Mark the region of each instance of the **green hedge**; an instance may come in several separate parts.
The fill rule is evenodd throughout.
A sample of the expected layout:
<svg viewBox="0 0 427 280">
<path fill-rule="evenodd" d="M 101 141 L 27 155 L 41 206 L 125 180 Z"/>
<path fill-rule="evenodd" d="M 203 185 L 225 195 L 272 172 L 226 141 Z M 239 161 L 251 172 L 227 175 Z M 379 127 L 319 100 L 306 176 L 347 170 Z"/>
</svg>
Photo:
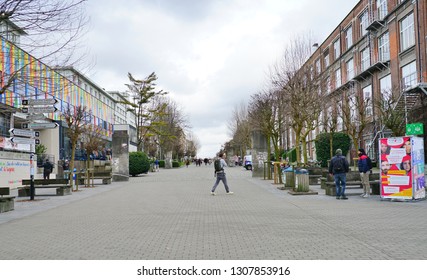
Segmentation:
<svg viewBox="0 0 427 280">
<path fill-rule="evenodd" d="M 294 148 L 292 149 L 286 153 L 286 158 L 284 159 L 288 158 L 290 163 L 295 162 L 297 161 L 297 157 L 296 148 Z"/>
<path fill-rule="evenodd" d="M 327 167 L 327 161 L 331 159 L 330 152 L 330 133 L 322 133 L 317 136 L 315 141 L 317 160 L 321 162 L 321 167 Z M 343 133 L 333 133 L 333 153 L 335 156 L 335 152 L 338 148 L 342 150 L 344 156 L 346 156 L 351 146 L 351 139 L 347 134 Z"/>
<path fill-rule="evenodd" d="M 172 161 L 172 166 L 173 168 L 177 168 L 180 167 L 180 163 L 177 161 Z"/>
<path fill-rule="evenodd" d="M 163 160 L 159 160 L 159 166 L 160 168 L 164 168 L 165 166 L 165 161 Z"/>
<path fill-rule="evenodd" d="M 139 174 L 146 173 L 149 171 L 150 165 L 150 161 L 147 155 L 143 152 L 130 152 L 129 155 L 129 173 L 131 176 L 135 176 Z"/>
</svg>

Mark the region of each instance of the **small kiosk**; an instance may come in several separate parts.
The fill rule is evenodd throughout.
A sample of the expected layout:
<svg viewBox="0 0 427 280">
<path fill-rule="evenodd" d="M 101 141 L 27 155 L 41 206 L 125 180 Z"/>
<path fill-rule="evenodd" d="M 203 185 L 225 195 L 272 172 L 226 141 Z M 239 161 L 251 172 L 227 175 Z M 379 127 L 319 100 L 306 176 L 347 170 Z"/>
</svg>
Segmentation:
<svg viewBox="0 0 427 280">
<path fill-rule="evenodd" d="M 425 199 L 426 195 L 425 189 L 424 166 L 425 162 L 424 155 L 424 147 L 423 138 L 412 136 L 402 136 L 404 137 L 383 138 L 379 140 L 379 152 L 381 179 L 380 191 L 381 199 L 399 200 L 402 201 Z"/>
</svg>

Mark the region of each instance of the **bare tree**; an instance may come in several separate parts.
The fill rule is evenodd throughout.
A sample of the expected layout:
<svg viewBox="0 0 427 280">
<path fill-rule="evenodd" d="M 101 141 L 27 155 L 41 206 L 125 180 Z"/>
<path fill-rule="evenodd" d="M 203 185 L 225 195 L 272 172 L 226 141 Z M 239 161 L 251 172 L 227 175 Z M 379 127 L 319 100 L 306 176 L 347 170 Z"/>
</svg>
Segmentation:
<svg viewBox="0 0 427 280">
<path fill-rule="evenodd" d="M 62 114 L 62 118 L 66 123 L 68 128 L 67 131 L 68 136 L 71 142 L 71 150 L 70 171 L 73 172 L 74 168 L 75 158 L 75 153 L 78 142 L 81 137 L 87 130 L 87 126 L 91 123 L 92 115 L 90 111 L 88 111 L 87 107 L 82 105 L 74 107 L 74 106 L 69 105 Z M 72 173 L 70 175 L 70 185 L 73 190 L 73 182 Z"/>
<path fill-rule="evenodd" d="M 400 92 L 398 87 L 393 89 L 382 92 L 382 96 L 374 102 L 374 107 L 377 113 L 377 120 L 381 126 L 390 130 L 395 137 L 405 135 L 406 128 L 405 125 L 405 115 L 403 110 L 398 110 L 396 107 L 399 101 Z"/>
<path fill-rule="evenodd" d="M 307 164 L 307 137 L 310 132 L 316 128 L 323 108 L 327 91 L 322 90 L 321 78 L 311 65 L 306 64 L 307 59 L 310 58 L 312 45 L 310 38 L 306 37 L 298 37 L 290 41 L 290 45 L 285 50 L 281 61 L 276 64 L 271 75 L 272 86 L 278 90 L 281 94 L 285 104 L 287 104 L 286 113 L 289 123 L 295 133 L 296 148 L 297 154 L 297 162 L 301 164 L 301 152 L 300 143 L 304 160 Z"/>
<path fill-rule="evenodd" d="M 367 99 L 365 100 L 363 96 L 358 95 L 354 92 L 350 91 L 347 95 L 344 95 L 344 99 L 339 104 L 340 111 L 342 112 L 342 118 L 344 126 L 344 132 L 348 134 L 352 140 L 353 146 L 355 151 L 359 150 L 359 145 L 360 141 L 363 137 L 363 133 L 368 125 L 371 121 L 370 120 L 372 113 L 372 99 Z"/>
<path fill-rule="evenodd" d="M 249 122 L 248 113 L 248 109 L 246 105 L 242 102 L 239 106 L 235 106 L 232 114 L 232 118 L 228 121 L 228 126 L 232 139 L 232 143 L 233 149 L 239 151 L 241 156 L 245 155 L 247 148 L 251 147 L 251 127 Z"/>
<path fill-rule="evenodd" d="M 82 61 L 82 52 L 78 54 L 78 48 L 80 40 L 85 33 L 88 21 L 88 17 L 84 13 L 84 7 L 86 0 L 4 0 L 0 2 L 0 25 L 5 26 L 0 34 L 4 38 L 8 38 L 12 40 L 12 35 L 23 35 L 19 43 L 19 46 L 45 63 L 51 65 L 75 65 L 78 61 Z M 15 66 L 14 72 L 6 71 L 2 71 L 2 78 L 4 82 L 0 91 L 2 94 L 16 80 L 24 79 L 26 77 L 20 77 L 21 70 L 29 66 L 27 61 Z"/>
<path fill-rule="evenodd" d="M 87 124 L 84 128 L 85 128 L 82 136 L 83 146 L 86 152 L 86 159 L 87 157 L 86 164 L 86 186 L 90 188 L 90 180 L 92 175 L 92 187 L 94 184 L 94 171 L 93 168 L 91 173 L 90 168 L 91 156 L 94 152 L 99 150 L 105 145 L 106 141 L 103 136 L 103 130 L 100 126 L 96 126 L 91 124 Z M 92 159 L 92 166 L 94 169 L 94 164 Z"/>
</svg>

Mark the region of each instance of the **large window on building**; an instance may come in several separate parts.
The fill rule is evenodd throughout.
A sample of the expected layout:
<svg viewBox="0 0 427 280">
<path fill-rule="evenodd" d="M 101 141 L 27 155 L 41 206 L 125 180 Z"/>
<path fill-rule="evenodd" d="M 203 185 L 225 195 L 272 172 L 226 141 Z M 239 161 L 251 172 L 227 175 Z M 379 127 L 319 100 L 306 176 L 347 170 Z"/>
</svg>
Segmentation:
<svg viewBox="0 0 427 280">
<path fill-rule="evenodd" d="M 401 69 L 402 75 L 402 88 L 404 89 L 412 86 L 416 84 L 417 82 L 417 78 L 416 61 L 414 61 L 402 67 L 402 71 Z"/>
<path fill-rule="evenodd" d="M 329 50 L 325 52 L 324 55 L 324 62 L 325 70 L 328 66 L 329 67 L 330 60 L 329 57 Z"/>
<path fill-rule="evenodd" d="M 378 49 L 379 61 L 386 61 L 390 60 L 390 51 L 389 34 L 390 33 L 386 32 L 379 37 L 378 42 Z"/>
<path fill-rule="evenodd" d="M 354 61 L 352 57 L 351 59 L 346 62 L 346 67 L 347 81 L 349 81 L 354 78 Z"/>
<path fill-rule="evenodd" d="M 362 89 L 363 94 L 363 98 L 365 110 L 365 114 L 367 117 L 372 116 L 372 111 L 373 113 L 372 106 L 372 86 L 370 85 Z"/>
<path fill-rule="evenodd" d="M 401 20 L 399 25 L 400 29 L 400 50 L 403 51 L 407 49 L 415 44 L 415 36 L 414 21 L 414 17 L 413 13 L 411 13 Z"/>
<path fill-rule="evenodd" d="M 341 70 L 339 67 L 335 72 L 335 87 L 336 89 L 340 87 L 342 83 L 341 78 Z"/>
<path fill-rule="evenodd" d="M 340 40 L 339 38 L 334 42 L 333 46 L 334 50 L 334 58 L 335 60 L 339 58 L 341 53 L 340 49 L 341 43 L 340 45 Z"/>
<path fill-rule="evenodd" d="M 378 19 L 380 20 L 384 18 L 388 13 L 387 4 L 387 0 L 377 0 L 377 11 Z"/>
<path fill-rule="evenodd" d="M 327 93 L 329 94 L 331 92 L 331 88 L 330 77 L 328 76 L 325 81 L 325 88 Z"/>
<path fill-rule="evenodd" d="M 349 95 L 348 103 L 350 115 L 350 120 L 353 122 L 357 121 L 357 102 L 356 97 L 353 93 L 350 97 Z"/>
<path fill-rule="evenodd" d="M 392 85 L 391 76 L 390 74 L 380 79 L 380 91 L 382 99 L 385 101 L 384 104 L 388 104 L 388 102 L 390 99 L 392 95 Z"/>
<path fill-rule="evenodd" d="M 351 24 L 345 31 L 345 47 L 347 51 L 353 44 L 353 32 Z"/>
<path fill-rule="evenodd" d="M 359 18 L 360 26 L 360 34 L 362 37 L 367 34 L 367 32 L 366 28 L 367 28 L 369 23 L 368 12 L 366 9 L 360 16 Z"/>
<path fill-rule="evenodd" d="M 315 64 L 316 74 L 320 74 L 321 72 L 321 63 L 320 59 L 317 59 L 315 62 Z"/>
<path fill-rule="evenodd" d="M 370 51 L 369 47 L 367 47 L 361 51 L 361 71 L 363 71 L 367 70 L 370 66 Z"/>
</svg>

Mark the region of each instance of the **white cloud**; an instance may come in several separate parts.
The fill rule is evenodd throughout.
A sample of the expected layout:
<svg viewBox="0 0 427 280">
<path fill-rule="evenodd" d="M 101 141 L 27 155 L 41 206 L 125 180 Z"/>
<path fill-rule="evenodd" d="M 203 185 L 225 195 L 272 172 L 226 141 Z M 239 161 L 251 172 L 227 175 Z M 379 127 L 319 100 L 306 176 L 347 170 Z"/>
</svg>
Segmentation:
<svg viewBox="0 0 427 280">
<path fill-rule="evenodd" d="M 293 36 L 307 32 L 315 34 L 320 43 L 326 38 L 358 1 L 327 0 L 323 1 L 295 0 L 270 0 L 266 1 L 246 0 L 208 0 L 204 1 L 192 0 L 130 0 L 126 1 L 104 0 L 89 0 L 88 13 L 92 19 L 92 29 L 86 41 L 96 58 L 97 63 L 90 78 L 100 86 L 109 90 L 124 90 L 128 72 L 141 79 L 154 71 L 158 77 L 158 86 L 169 92 L 171 96 L 183 109 L 193 127 L 192 131 L 200 140 L 202 146 L 199 157 L 213 156 L 224 142 L 229 140 L 227 126 L 233 108 L 243 100 L 249 100 L 250 95 L 259 91 L 266 82 L 268 69 L 279 57 L 287 41 Z M 334 13 L 330 13 L 331 7 L 338 7 Z"/>
</svg>

